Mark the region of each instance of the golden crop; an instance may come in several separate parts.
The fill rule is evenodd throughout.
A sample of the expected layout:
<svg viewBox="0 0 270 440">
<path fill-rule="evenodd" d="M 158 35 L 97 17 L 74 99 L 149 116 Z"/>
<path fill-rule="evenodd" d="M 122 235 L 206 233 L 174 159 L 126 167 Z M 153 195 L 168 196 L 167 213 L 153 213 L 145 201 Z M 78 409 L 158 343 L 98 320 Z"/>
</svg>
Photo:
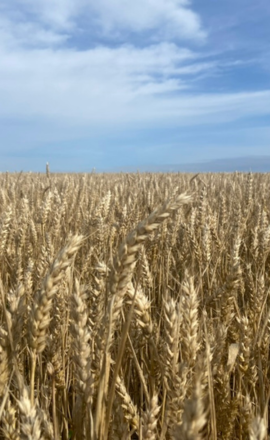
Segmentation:
<svg viewBox="0 0 270 440">
<path fill-rule="evenodd" d="M 263 440 L 267 439 L 269 387 L 270 297 L 270 174 L 209 174 L 194 176 L 187 174 L 50 174 L 48 166 L 46 174 L 0 174 L 0 412 L 1 438 L 5 439 L 148 440 L 160 439 L 203 440 Z"/>
</svg>

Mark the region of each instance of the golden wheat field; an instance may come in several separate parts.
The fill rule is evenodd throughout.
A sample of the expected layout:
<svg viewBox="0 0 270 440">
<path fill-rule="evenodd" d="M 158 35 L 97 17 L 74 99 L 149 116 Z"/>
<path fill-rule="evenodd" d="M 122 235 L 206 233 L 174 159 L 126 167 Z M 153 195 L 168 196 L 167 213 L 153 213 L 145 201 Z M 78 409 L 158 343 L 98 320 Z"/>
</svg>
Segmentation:
<svg viewBox="0 0 270 440">
<path fill-rule="evenodd" d="M 264 440 L 268 437 L 270 302 L 270 175 L 266 174 L 130 174 L 51 174 L 48 167 L 46 173 L 0 174 L 0 429 L 0 439 L 47 439 L 126 440 L 130 439 L 229 440 Z"/>
</svg>

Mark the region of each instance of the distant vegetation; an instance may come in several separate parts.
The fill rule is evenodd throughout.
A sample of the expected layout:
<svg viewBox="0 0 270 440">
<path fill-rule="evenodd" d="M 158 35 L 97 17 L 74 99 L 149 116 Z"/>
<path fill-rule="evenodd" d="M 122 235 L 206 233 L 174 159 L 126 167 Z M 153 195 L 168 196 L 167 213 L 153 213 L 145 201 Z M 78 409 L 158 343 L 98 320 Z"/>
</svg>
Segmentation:
<svg viewBox="0 0 270 440">
<path fill-rule="evenodd" d="M 151 165 L 151 164 L 139 167 L 123 167 L 121 171 L 127 171 L 134 172 L 138 169 L 142 172 L 146 171 L 149 172 L 190 172 L 195 173 L 202 172 L 206 173 L 210 172 L 214 173 L 221 172 L 229 173 L 227 172 L 257 172 L 261 173 L 270 172 L 270 156 L 247 156 L 245 157 L 239 157 L 206 161 L 201 161 L 197 162 L 195 157 L 194 163 L 182 163 L 159 165 Z"/>
<path fill-rule="evenodd" d="M 195 176 L 191 174 L 81 174 L 51 175 L 48 166 L 46 174 L 0 174 L 0 305 L 1 314 L 0 347 L 0 439 L 84 439 L 88 440 L 123 439 L 185 439 L 263 440 L 267 438 L 269 387 L 270 293 L 270 174 L 211 174 Z"/>
</svg>

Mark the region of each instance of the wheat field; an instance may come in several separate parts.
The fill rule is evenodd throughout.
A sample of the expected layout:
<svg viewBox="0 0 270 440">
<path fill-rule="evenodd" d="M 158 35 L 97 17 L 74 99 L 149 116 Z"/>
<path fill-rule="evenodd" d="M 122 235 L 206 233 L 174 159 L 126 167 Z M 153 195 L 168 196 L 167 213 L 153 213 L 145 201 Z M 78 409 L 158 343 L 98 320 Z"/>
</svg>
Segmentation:
<svg viewBox="0 0 270 440">
<path fill-rule="evenodd" d="M 48 166 L 45 173 L 0 174 L 0 439 L 47 439 L 126 440 L 130 439 L 229 440 L 264 440 L 268 438 L 270 310 L 270 175 L 266 174 L 138 174 L 51 174 Z"/>
</svg>

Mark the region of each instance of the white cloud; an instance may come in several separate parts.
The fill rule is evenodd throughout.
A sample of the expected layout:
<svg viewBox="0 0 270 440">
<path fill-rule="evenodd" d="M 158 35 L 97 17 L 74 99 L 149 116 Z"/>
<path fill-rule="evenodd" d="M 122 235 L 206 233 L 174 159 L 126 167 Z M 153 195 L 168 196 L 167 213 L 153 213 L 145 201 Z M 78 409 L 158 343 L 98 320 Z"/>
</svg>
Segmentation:
<svg viewBox="0 0 270 440">
<path fill-rule="evenodd" d="M 23 9 L 19 12 L 12 9 L 8 0 L 3 0 L 0 10 L 4 11 L 0 20 L 0 118 L 16 118 L 20 120 L 50 120 L 62 126 L 67 123 L 77 127 L 104 126 L 112 124 L 118 127 L 137 124 L 162 124 L 166 125 L 222 122 L 250 116 L 270 113 L 270 91 L 222 94 L 193 94 L 191 86 L 191 77 L 196 79 L 200 74 L 212 75 L 219 66 L 217 59 L 210 62 L 189 49 L 181 48 L 174 42 L 160 42 L 142 47 L 136 47 L 130 43 L 114 47 L 98 46 L 84 51 L 68 48 L 64 44 L 78 26 L 80 16 L 88 17 L 92 14 L 106 33 L 127 31 L 138 32 L 151 31 L 153 35 L 182 38 L 203 38 L 203 32 L 198 15 L 192 11 L 190 2 L 186 0 L 117 0 L 100 0 L 96 3 L 92 0 L 14 0 L 17 6 Z"/>
<path fill-rule="evenodd" d="M 8 48 L 11 50 L 17 47 L 26 47 L 30 48 L 35 47 L 50 47 L 57 46 L 63 43 L 68 39 L 68 35 L 53 31 L 52 29 L 48 29 L 40 27 L 37 23 L 31 22 L 20 21 L 15 24 L 9 19 L 6 17 L 0 17 L 0 46 Z"/>
<path fill-rule="evenodd" d="M 143 49 L 139 49 L 132 46 L 124 46 L 113 49 L 102 46 L 89 50 L 81 52 L 69 50 L 20 50 L 10 53 L 2 49 L 1 57 L 2 63 L 0 70 L 0 86 L 3 91 L 10 87 L 11 91 L 17 89 L 20 96 L 19 90 L 32 90 L 39 94 L 43 93 L 45 88 L 48 95 L 53 88 L 56 94 L 64 93 L 68 94 L 73 89 L 83 93 L 89 93 L 94 96 L 107 97 L 111 95 L 120 96 L 126 93 L 127 99 L 135 87 L 149 83 L 164 84 L 168 81 L 172 84 L 170 77 L 175 71 L 178 65 L 195 57 L 191 51 L 177 48 L 174 44 L 163 44 L 153 45 Z M 181 81 L 174 80 L 176 90 Z"/>
<path fill-rule="evenodd" d="M 169 99 L 165 97 L 161 100 L 159 105 L 153 103 L 154 112 L 152 116 L 160 119 L 162 114 L 166 115 L 167 121 L 172 120 L 172 123 L 175 123 L 177 119 L 180 124 L 191 124 L 195 126 L 198 124 L 207 124 L 226 123 L 248 117 L 254 117 L 264 115 L 270 115 L 270 90 L 264 90 L 256 92 L 214 93 L 191 95 L 187 95 L 176 97 Z M 156 101 L 155 96 L 152 101 Z"/>
<path fill-rule="evenodd" d="M 130 45 L 116 48 L 99 47 L 82 52 L 70 50 L 17 50 L 10 53 L 2 48 L 0 52 L 1 61 L 0 72 L 0 117 L 5 118 L 11 117 L 23 120 L 50 120 L 63 125 L 70 124 L 75 127 L 108 127 L 112 124 L 119 127 L 149 124 L 180 125 L 206 123 L 225 122 L 245 117 L 270 113 L 270 91 L 221 94 L 197 94 L 184 90 L 190 86 L 188 74 L 202 71 L 211 73 L 213 68 L 212 64 L 198 62 L 195 54 L 190 51 L 180 49 L 174 44 L 165 43 L 153 45 L 143 49 L 136 48 Z"/>
<path fill-rule="evenodd" d="M 201 27 L 199 16 L 189 8 L 189 2 L 178 0 L 138 0 L 134 1 L 126 0 L 100 0 L 97 2 L 92 2 L 91 7 L 95 10 L 101 26 L 105 32 L 116 31 L 122 29 L 136 32 L 140 32 L 150 30 L 155 30 L 157 36 L 165 38 L 177 37 L 192 38 L 204 38 L 206 34 Z"/>
<path fill-rule="evenodd" d="M 102 32 L 107 36 L 120 36 L 124 30 L 124 39 L 126 32 L 139 33 L 148 31 L 152 34 L 147 36 L 151 40 L 169 40 L 174 38 L 197 39 L 205 39 L 206 33 L 202 28 L 199 16 L 191 9 L 190 2 L 183 0 L 138 0 L 134 1 L 126 0 L 37 0 L 15 0 L 12 8 L 9 0 L 3 0 L 3 9 L 6 16 L 10 16 L 17 20 L 25 20 L 39 23 L 41 28 L 45 26 L 59 32 L 76 31 L 80 28 L 80 18 L 84 20 L 88 32 Z"/>
<path fill-rule="evenodd" d="M 89 2 L 85 0 L 21 0 L 16 0 L 18 7 L 22 8 L 22 10 L 29 14 L 37 21 L 46 25 L 51 26 L 55 29 L 62 30 L 67 30 L 71 29 L 75 25 L 75 21 L 78 16 L 82 12 Z"/>
</svg>

